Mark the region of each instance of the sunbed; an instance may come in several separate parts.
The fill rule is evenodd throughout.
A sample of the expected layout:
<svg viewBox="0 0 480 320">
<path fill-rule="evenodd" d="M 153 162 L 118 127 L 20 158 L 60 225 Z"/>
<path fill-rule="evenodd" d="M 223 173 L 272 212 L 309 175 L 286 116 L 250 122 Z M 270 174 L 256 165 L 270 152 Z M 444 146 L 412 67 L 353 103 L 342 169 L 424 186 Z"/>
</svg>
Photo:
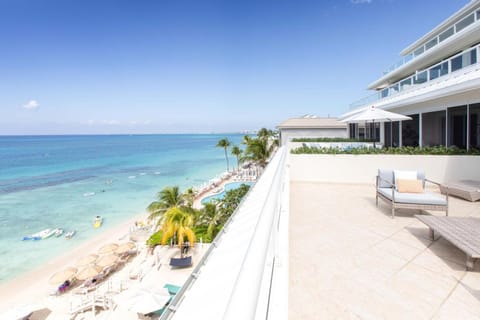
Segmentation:
<svg viewBox="0 0 480 320">
<path fill-rule="evenodd" d="M 449 194 L 474 202 L 480 199 L 480 181 L 472 180 L 462 180 L 458 181 L 442 184 L 440 187 L 442 193 L 446 193 L 448 189 Z"/>
<path fill-rule="evenodd" d="M 170 266 L 173 268 L 181 268 L 190 267 L 192 264 L 192 257 L 190 256 L 186 257 L 180 258 L 174 258 L 172 257 L 170 261 Z"/>
</svg>

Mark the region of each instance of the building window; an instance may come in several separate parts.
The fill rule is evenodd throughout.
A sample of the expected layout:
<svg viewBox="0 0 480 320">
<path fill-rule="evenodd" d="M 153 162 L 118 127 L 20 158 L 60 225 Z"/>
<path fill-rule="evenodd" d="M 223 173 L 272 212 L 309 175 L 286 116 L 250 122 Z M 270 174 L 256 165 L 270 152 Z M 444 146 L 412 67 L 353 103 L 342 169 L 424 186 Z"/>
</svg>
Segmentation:
<svg viewBox="0 0 480 320">
<path fill-rule="evenodd" d="M 469 127 L 469 144 L 470 148 L 480 149 L 480 103 L 476 103 L 478 104 L 473 104 L 469 106 L 469 116 L 470 120 Z"/>
<path fill-rule="evenodd" d="M 435 38 L 429 41 L 425 44 L 425 49 L 427 50 L 433 47 L 433 46 L 437 45 L 438 41 L 438 40 L 439 39 Z"/>
<path fill-rule="evenodd" d="M 402 121 L 402 142 L 403 146 L 414 146 L 414 147 L 418 146 L 419 138 L 419 116 L 420 115 L 417 114 L 413 115 L 408 115 L 413 119 L 411 120 Z"/>
<path fill-rule="evenodd" d="M 422 146 L 432 146 L 445 145 L 446 129 L 445 123 L 446 117 L 446 113 L 443 109 L 443 111 L 431 112 L 422 114 Z"/>
<path fill-rule="evenodd" d="M 449 147 L 453 146 L 465 149 L 467 141 L 467 106 L 461 106 L 459 107 L 448 108 L 448 145 Z"/>
<path fill-rule="evenodd" d="M 439 39 L 441 43 L 443 41 L 454 34 L 454 28 L 452 25 L 452 27 L 448 29 L 439 35 Z"/>
<path fill-rule="evenodd" d="M 399 145 L 399 123 L 398 121 L 396 122 L 387 122 L 384 124 L 385 132 L 384 131 L 385 139 L 385 146 L 388 147 L 398 147 Z"/>
<path fill-rule="evenodd" d="M 414 52 L 414 56 L 417 56 L 423 53 L 424 51 L 424 46 L 417 48 Z"/>
<path fill-rule="evenodd" d="M 456 71 L 463 68 L 476 63 L 477 61 L 477 54 L 476 49 L 474 49 L 470 51 L 451 59 L 451 72 Z"/>
<path fill-rule="evenodd" d="M 356 137 L 356 132 L 358 125 L 353 123 L 350 123 L 349 126 L 349 138 L 351 139 L 355 139 Z"/>
<path fill-rule="evenodd" d="M 425 71 L 424 71 L 417 73 L 413 80 L 414 80 L 414 84 L 418 84 L 425 83 L 428 79 L 427 80 L 428 76 L 426 69 Z"/>
<path fill-rule="evenodd" d="M 448 61 L 447 61 L 433 67 L 429 69 L 429 72 L 430 80 L 432 80 L 442 76 L 448 73 Z"/>
<path fill-rule="evenodd" d="M 480 11 L 479 9 L 476 13 L 476 19 L 479 20 L 480 20 Z"/>
<path fill-rule="evenodd" d="M 411 86 L 412 84 L 412 78 L 407 78 L 409 79 L 406 79 L 400 82 L 400 90 L 404 90 Z"/>
<path fill-rule="evenodd" d="M 472 13 L 472 14 L 468 16 L 456 24 L 455 23 L 456 32 L 458 32 L 462 30 L 471 24 L 475 21 L 474 13 Z"/>
</svg>

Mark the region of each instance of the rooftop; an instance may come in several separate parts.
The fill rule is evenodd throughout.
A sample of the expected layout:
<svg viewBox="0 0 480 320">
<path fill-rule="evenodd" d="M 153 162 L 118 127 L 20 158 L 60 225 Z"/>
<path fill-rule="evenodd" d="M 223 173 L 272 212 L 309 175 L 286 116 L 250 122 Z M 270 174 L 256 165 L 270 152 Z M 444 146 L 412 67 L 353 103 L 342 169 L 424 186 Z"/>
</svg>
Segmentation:
<svg viewBox="0 0 480 320">
<path fill-rule="evenodd" d="M 390 319 L 394 318 L 415 319 L 480 319 L 480 263 L 474 272 L 465 272 L 465 254 L 442 238 L 433 242 L 429 240 L 429 229 L 414 217 L 411 211 L 399 211 L 395 219 L 390 218 L 390 208 L 381 202 L 375 208 L 374 186 L 367 184 L 345 184 L 292 182 L 290 186 L 290 240 L 289 319 Z M 450 197 L 450 215 L 480 217 L 480 205 Z"/>
</svg>

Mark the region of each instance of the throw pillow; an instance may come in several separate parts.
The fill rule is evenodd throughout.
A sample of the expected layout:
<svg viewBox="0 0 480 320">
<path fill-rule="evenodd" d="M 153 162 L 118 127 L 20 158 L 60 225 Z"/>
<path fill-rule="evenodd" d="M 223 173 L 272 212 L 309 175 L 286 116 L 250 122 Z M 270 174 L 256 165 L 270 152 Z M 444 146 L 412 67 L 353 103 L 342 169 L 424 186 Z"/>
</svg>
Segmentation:
<svg viewBox="0 0 480 320">
<path fill-rule="evenodd" d="M 399 193 L 423 193 L 423 184 L 421 180 L 401 179 L 399 179 L 397 183 L 397 189 Z"/>
</svg>

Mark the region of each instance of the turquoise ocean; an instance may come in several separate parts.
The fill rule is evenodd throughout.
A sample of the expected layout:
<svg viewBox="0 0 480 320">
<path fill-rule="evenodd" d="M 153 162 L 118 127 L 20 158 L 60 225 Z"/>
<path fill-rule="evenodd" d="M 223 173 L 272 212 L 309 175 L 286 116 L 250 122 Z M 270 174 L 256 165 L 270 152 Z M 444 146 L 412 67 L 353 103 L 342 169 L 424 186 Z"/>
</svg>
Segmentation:
<svg viewBox="0 0 480 320">
<path fill-rule="evenodd" d="M 200 135 L 179 134 L 175 135 L 108 135 L 56 136 L 0 136 L 0 283 L 14 279 L 79 245 L 98 233 L 116 226 L 142 212 L 155 198 L 157 192 L 167 185 L 179 185 L 181 189 L 200 185 L 226 170 L 226 166 L 223 149 L 214 147 L 218 140 L 225 137 L 238 146 L 243 136 L 239 134 L 219 135 L 210 134 Z M 32 234 L 47 228 L 75 229 L 78 233 L 69 241 L 63 237 L 34 241 L 22 241 L 23 236 Z M 98 229 L 92 229 L 92 220 L 98 214 L 104 218 L 104 225 Z M 230 156 L 230 165 L 235 164 L 234 158 Z"/>
</svg>

